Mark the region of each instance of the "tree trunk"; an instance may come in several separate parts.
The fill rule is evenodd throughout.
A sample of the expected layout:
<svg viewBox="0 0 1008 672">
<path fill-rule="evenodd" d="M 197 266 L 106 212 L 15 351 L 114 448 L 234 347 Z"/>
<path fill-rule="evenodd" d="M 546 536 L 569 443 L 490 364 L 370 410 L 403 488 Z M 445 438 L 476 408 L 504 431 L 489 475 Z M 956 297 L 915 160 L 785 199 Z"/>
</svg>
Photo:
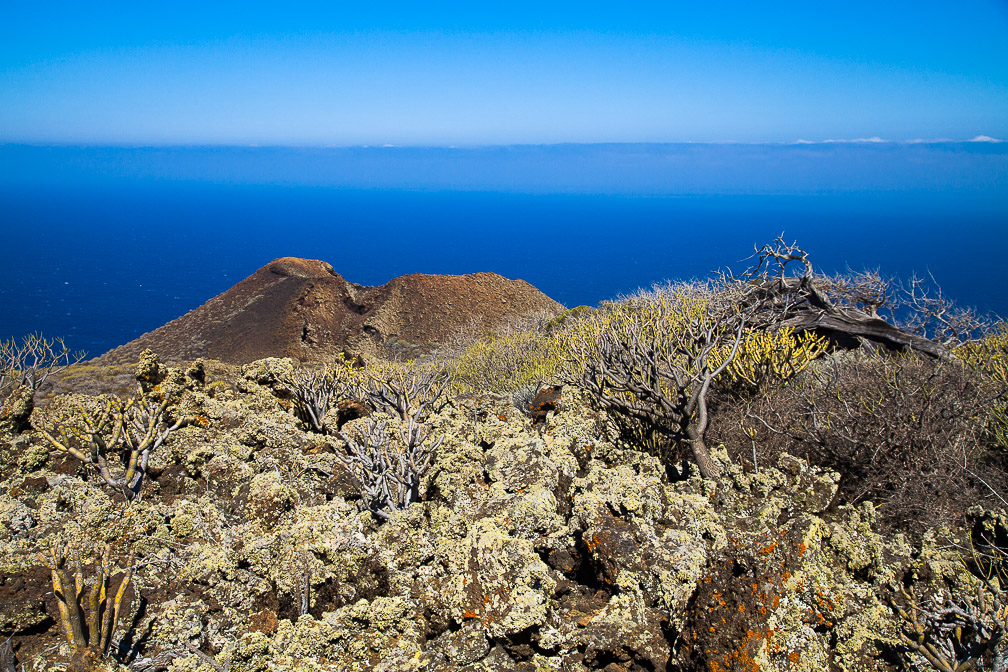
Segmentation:
<svg viewBox="0 0 1008 672">
<path fill-rule="evenodd" d="M 697 411 L 690 419 L 685 429 L 685 434 L 693 459 L 704 479 L 717 479 L 723 472 L 723 467 L 711 455 L 704 440 L 704 436 L 708 422 L 705 396 L 702 392 L 698 397 Z"/>
<path fill-rule="evenodd" d="M 781 322 L 782 326 L 791 327 L 798 331 L 813 331 L 820 335 L 825 336 L 844 347 L 857 347 L 863 338 L 891 350 L 910 350 L 940 359 L 947 357 L 947 350 L 939 343 L 901 329 L 875 315 L 871 315 L 852 308 L 837 305 L 818 289 L 810 272 L 802 278 L 789 278 L 769 282 L 762 286 L 764 292 L 758 299 L 771 305 L 774 299 L 785 299 L 785 303 L 791 303 Z M 793 303 L 795 298 L 802 299 L 801 305 Z M 785 297 L 793 297 L 789 302 Z"/>
<path fill-rule="evenodd" d="M 938 343 L 900 329 L 881 319 L 854 311 L 837 309 L 828 313 L 811 307 L 784 321 L 783 325 L 793 327 L 797 331 L 814 331 L 842 344 L 846 341 L 853 343 L 862 338 L 881 345 L 891 350 L 911 350 L 937 358 L 946 357 L 945 349 Z"/>
<path fill-rule="evenodd" d="M 684 415 L 687 419 L 684 433 L 688 441 L 693 458 L 699 469 L 704 479 L 716 479 L 723 473 L 723 468 L 711 455 L 704 441 L 704 436 L 709 423 L 706 396 L 714 375 L 709 370 L 704 377 L 703 382 L 696 390 L 691 401 L 686 406 Z M 737 337 L 741 337 L 741 329 Z M 732 349 L 732 357 L 736 349 Z"/>
<path fill-rule="evenodd" d="M 717 479 L 723 472 L 723 467 L 711 455 L 703 439 L 699 437 L 689 439 L 689 444 L 693 459 L 704 479 Z"/>
</svg>

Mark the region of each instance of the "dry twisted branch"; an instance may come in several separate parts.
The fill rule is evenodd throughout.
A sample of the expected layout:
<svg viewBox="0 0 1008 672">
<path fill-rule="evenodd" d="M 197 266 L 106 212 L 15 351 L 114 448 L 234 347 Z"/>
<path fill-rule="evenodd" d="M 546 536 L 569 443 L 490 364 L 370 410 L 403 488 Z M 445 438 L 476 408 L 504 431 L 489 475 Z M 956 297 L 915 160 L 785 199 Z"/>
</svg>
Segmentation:
<svg viewBox="0 0 1008 672">
<path fill-rule="evenodd" d="M 346 443 L 350 454 L 339 456 L 342 461 L 354 471 L 361 483 L 362 494 L 370 511 L 382 519 L 390 519 L 393 512 L 405 509 L 411 502 L 418 499 L 420 479 L 430 466 L 434 453 L 441 444 L 443 436 L 429 444 L 430 429 L 409 417 L 406 426 L 399 428 L 399 444 L 395 442 L 386 430 L 387 422 L 374 419 L 367 420 L 354 434 L 338 434 Z"/>
<path fill-rule="evenodd" d="M 755 255 L 756 263 L 737 279 L 758 289 L 754 297 L 760 302 L 759 321 L 780 326 L 791 327 L 798 331 L 815 331 L 839 343 L 873 343 L 891 350 L 911 350 L 938 358 L 948 357 L 947 345 L 931 340 L 928 336 L 902 329 L 878 316 L 878 309 L 887 302 L 890 291 L 886 282 L 876 273 L 850 279 L 829 279 L 815 273 L 808 254 L 794 243 L 787 244 L 779 236 L 775 242 L 757 249 Z M 801 269 L 797 275 L 791 271 L 796 265 Z M 915 308 L 924 310 L 924 304 L 919 302 Z"/>
</svg>

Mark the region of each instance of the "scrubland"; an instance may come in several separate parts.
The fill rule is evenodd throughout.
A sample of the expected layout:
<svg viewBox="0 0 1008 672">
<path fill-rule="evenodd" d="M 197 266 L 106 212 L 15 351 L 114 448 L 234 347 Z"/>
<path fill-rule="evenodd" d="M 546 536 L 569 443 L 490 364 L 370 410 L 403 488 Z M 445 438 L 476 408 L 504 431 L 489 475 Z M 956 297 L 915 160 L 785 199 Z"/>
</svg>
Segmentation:
<svg viewBox="0 0 1008 672">
<path fill-rule="evenodd" d="M 4 344 L 0 416 L 0 670 L 520 670 L 1005 670 L 1008 552 L 1005 452 L 1008 446 L 1008 331 L 912 281 L 900 287 L 873 274 L 828 278 L 814 273 L 805 253 L 780 241 L 759 251 L 750 272 L 687 283 L 667 283 L 615 301 L 487 334 L 473 333 L 419 361 L 365 361 L 351 356 L 310 368 L 288 359 L 266 359 L 239 366 L 212 361 L 166 362 L 146 351 L 134 367 L 97 367 L 42 337 Z"/>
</svg>

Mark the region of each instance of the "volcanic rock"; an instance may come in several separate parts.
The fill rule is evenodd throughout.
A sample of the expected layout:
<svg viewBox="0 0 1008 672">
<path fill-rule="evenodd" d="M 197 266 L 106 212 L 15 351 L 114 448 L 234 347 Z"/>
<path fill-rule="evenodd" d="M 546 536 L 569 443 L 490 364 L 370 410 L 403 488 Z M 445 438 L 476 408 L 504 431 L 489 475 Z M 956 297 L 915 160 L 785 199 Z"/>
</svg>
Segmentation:
<svg viewBox="0 0 1008 672">
<path fill-rule="evenodd" d="M 182 361 L 205 357 L 232 363 L 244 363 L 267 357 L 288 357 L 302 362 L 329 360 L 342 352 L 384 357 L 424 355 L 449 341 L 465 327 L 487 332 L 536 312 L 551 317 L 561 312 L 562 306 L 525 281 L 508 279 L 493 273 L 458 275 L 414 274 L 398 277 L 377 288 L 348 282 L 324 261 L 284 257 L 269 263 L 233 287 L 190 312 L 99 357 L 102 364 L 134 363 L 143 349 L 150 348 L 167 361 Z"/>
</svg>

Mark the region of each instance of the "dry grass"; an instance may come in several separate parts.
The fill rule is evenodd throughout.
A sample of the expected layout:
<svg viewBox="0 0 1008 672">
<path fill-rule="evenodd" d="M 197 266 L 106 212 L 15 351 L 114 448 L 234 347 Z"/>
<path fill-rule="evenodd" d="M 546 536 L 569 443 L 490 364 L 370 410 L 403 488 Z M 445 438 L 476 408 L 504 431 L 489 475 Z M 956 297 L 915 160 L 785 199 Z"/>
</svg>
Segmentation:
<svg viewBox="0 0 1008 672">
<path fill-rule="evenodd" d="M 979 375 L 956 361 L 941 361 L 910 355 L 869 354 L 854 352 L 837 354 L 802 374 L 791 384 L 749 400 L 720 399 L 714 412 L 712 436 L 726 444 L 735 458 L 755 465 L 776 463 L 778 454 L 788 451 L 841 474 L 839 497 L 844 502 L 874 501 L 889 528 L 917 529 L 954 522 L 968 506 L 983 497 L 979 478 L 991 469 L 990 454 L 980 441 L 987 409 Z"/>
</svg>

